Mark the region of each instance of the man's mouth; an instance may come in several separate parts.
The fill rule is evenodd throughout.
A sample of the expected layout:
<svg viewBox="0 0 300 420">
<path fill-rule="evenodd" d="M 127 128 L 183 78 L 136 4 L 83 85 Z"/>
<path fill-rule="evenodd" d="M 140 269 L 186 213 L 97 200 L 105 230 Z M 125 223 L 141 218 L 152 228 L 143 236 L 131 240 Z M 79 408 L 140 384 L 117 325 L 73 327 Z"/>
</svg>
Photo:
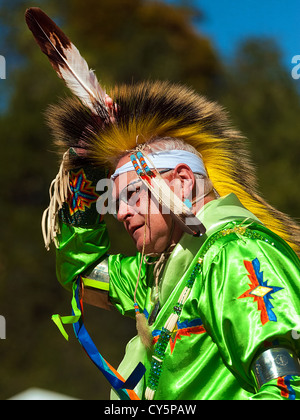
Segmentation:
<svg viewBox="0 0 300 420">
<path fill-rule="evenodd" d="M 141 225 L 134 226 L 129 228 L 129 232 L 132 237 L 134 237 L 135 232 L 139 229 L 145 225 L 143 224 Z"/>
</svg>

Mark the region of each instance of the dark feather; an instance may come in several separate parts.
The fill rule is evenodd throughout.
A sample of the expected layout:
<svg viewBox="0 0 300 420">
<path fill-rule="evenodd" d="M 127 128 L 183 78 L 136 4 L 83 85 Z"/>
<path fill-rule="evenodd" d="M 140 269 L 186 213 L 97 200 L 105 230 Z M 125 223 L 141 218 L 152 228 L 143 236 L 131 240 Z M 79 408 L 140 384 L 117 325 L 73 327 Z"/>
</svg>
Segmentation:
<svg viewBox="0 0 300 420">
<path fill-rule="evenodd" d="M 88 65 L 78 50 L 58 26 L 40 9 L 35 7 L 27 10 L 25 14 L 26 23 L 34 36 L 43 53 L 47 55 L 53 68 L 71 90 L 82 102 L 86 106 L 92 110 L 93 112 L 104 120 L 109 119 L 109 111 L 106 105 L 106 95 L 105 91 L 100 85 L 93 71 L 89 69 Z"/>
<path fill-rule="evenodd" d="M 63 32 L 42 10 L 36 7 L 33 7 L 26 10 L 25 17 L 26 22 L 34 37 L 41 49 L 43 53 L 47 55 L 55 71 L 60 74 L 59 66 L 64 66 L 66 58 L 64 51 L 71 46 L 71 42 L 67 36 Z"/>
</svg>

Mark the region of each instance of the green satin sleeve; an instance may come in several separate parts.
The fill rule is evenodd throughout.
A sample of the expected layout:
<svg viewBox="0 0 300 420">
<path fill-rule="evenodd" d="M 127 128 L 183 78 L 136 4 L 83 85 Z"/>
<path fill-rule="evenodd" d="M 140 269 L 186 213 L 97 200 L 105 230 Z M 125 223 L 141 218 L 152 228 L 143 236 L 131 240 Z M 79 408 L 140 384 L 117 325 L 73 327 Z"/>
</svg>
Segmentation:
<svg viewBox="0 0 300 420">
<path fill-rule="evenodd" d="M 75 278 L 100 262 L 103 257 L 106 257 L 110 247 L 110 242 L 105 222 L 102 222 L 89 228 L 85 227 L 75 227 L 61 222 L 61 231 L 58 238 L 59 242 L 59 246 L 56 250 L 56 271 L 59 282 L 68 290 L 72 290 L 72 283 Z M 141 258 L 141 254 L 137 252 L 136 256 L 128 257 L 121 254 L 111 255 L 108 256 L 109 277 L 109 296 L 111 301 L 121 314 L 134 317 L 134 308 L 133 304 L 135 287 L 137 282 L 140 263 Z M 137 289 L 137 302 L 142 311 L 144 310 L 146 296 L 148 292 L 149 286 L 152 282 L 152 267 L 142 262 L 138 291 Z"/>
<path fill-rule="evenodd" d="M 89 228 L 87 227 L 75 227 L 61 222 L 61 231 L 58 237 L 59 245 L 56 251 L 56 272 L 59 282 L 66 288 L 70 290 L 72 289 L 72 283 L 75 278 L 100 260 L 107 252 L 110 246 L 110 243 L 105 223 L 102 222 Z"/>
<path fill-rule="evenodd" d="M 111 301 L 121 314 L 131 317 L 134 317 L 134 294 L 137 282 L 141 259 L 141 254 L 137 252 L 136 256 L 131 257 L 127 257 L 121 254 L 110 255 L 108 259 L 109 267 L 109 275 L 110 279 L 109 286 L 109 296 Z M 141 266 L 140 276 L 136 295 L 136 299 L 141 313 L 145 308 L 145 304 L 147 296 L 151 289 L 153 276 L 152 275 L 152 267 L 143 262 Z"/>
<path fill-rule="evenodd" d="M 254 229 L 249 237 L 244 236 L 230 235 L 217 244 L 212 246 L 204 259 L 202 282 L 198 309 L 206 329 L 216 344 L 226 365 L 247 390 L 255 389 L 254 381 L 251 372 L 251 366 L 255 358 L 263 351 L 272 346 L 288 347 L 300 355 L 300 340 L 293 339 L 292 331 L 299 331 L 300 297 L 299 291 L 300 285 L 300 265 L 299 260 L 292 250 L 282 241 L 260 226 L 259 231 Z M 272 392 L 275 398 L 280 396 L 280 390 L 277 386 L 269 387 L 268 393 Z M 256 395 L 267 391 L 262 388 Z"/>
</svg>

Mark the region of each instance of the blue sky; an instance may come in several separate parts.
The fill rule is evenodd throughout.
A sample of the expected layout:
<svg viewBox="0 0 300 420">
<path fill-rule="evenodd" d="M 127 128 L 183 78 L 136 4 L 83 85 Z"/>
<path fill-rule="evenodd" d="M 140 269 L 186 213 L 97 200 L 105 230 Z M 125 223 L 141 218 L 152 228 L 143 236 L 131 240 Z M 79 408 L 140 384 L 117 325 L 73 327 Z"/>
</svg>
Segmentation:
<svg viewBox="0 0 300 420">
<path fill-rule="evenodd" d="M 224 58 L 229 58 L 236 49 L 239 43 L 250 37 L 270 37 L 276 40 L 283 53 L 283 61 L 286 66 L 292 67 L 291 60 L 293 56 L 300 54 L 300 0 L 193 0 L 189 2 L 198 6 L 205 16 L 205 20 L 200 25 L 200 31 L 204 34 L 208 35 L 215 47 Z M 177 0 L 169 0 L 171 3 Z"/>
</svg>

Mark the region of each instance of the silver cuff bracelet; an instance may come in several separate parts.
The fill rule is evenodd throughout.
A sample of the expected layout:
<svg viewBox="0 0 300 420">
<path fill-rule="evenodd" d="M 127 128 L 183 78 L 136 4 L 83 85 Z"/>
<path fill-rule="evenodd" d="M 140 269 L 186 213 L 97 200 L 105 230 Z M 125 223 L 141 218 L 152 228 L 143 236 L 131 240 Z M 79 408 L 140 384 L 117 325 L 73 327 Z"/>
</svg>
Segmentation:
<svg viewBox="0 0 300 420">
<path fill-rule="evenodd" d="M 83 291 L 82 296 L 84 302 L 94 306 L 109 310 L 111 309 L 108 295 L 109 291 L 109 276 L 108 259 L 106 258 L 100 262 L 97 266 L 88 273 L 82 276 L 83 287 Z"/>
<path fill-rule="evenodd" d="M 255 361 L 252 366 L 252 371 L 256 380 L 257 385 L 258 389 L 263 385 L 268 382 L 274 379 L 284 376 L 289 375 L 296 376 L 300 376 L 300 362 L 297 356 L 289 350 L 285 348 L 272 348 L 263 352 Z"/>
<path fill-rule="evenodd" d="M 83 276 L 86 279 L 97 281 L 103 283 L 109 283 L 109 275 L 108 262 L 108 258 L 105 258 L 91 271 Z"/>
</svg>

